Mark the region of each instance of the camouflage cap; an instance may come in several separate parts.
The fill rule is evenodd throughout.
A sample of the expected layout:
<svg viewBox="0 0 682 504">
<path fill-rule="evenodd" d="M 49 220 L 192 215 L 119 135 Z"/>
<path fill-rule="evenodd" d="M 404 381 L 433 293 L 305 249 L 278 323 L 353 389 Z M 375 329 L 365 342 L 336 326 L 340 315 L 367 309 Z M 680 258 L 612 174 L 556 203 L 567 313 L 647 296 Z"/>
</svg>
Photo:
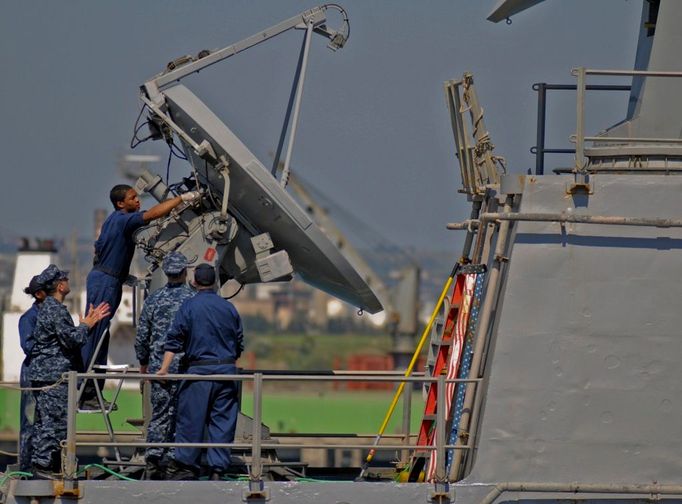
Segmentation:
<svg viewBox="0 0 682 504">
<path fill-rule="evenodd" d="M 162 270 L 168 275 L 177 275 L 181 273 L 186 269 L 188 264 L 187 259 L 182 253 L 176 252 L 171 252 L 163 259 Z"/>
<path fill-rule="evenodd" d="M 47 268 L 42 271 L 37 277 L 37 283 L 44 287 L 58 280 L 68 279 L 68 271 L 64 270 L 60 270 L 56 265 L 50 264 Z"/>
<path fill-rule="evenodd" d="M 28 286 L 25 290 L 26 293 L 30 295 L 35 295 L 38 291 L 46 289 L 45 287 L 39 280 L 39 275 L 34 275 L 31 279 Z"/>
</svg>

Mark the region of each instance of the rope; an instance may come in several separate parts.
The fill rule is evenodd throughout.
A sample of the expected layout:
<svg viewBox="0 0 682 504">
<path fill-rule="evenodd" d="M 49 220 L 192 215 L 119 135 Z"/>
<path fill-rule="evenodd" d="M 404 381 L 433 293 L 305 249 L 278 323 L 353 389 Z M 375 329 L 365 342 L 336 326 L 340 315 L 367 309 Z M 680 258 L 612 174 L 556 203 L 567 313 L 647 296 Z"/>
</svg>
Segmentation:
<svg viewBox="0 0 682 504">
<path fill-rule="evenodd" d="M 22 387 L 16 384 L 18 382 L 0 382 L 0 388 L 12 390 L 23 391 L 41 391 L 50 389 L 55 388 L 65 382 L 66 378 L 62 377 L 59 380 L 52 384 L 41 387 Z"/>
<path fill-rule="evenodd" d="M 0 455 L 3 455 L 16 458 L 18 457 L 18 453 L 8 452 L 9 451 L 0 450 Z"/>
</svg>

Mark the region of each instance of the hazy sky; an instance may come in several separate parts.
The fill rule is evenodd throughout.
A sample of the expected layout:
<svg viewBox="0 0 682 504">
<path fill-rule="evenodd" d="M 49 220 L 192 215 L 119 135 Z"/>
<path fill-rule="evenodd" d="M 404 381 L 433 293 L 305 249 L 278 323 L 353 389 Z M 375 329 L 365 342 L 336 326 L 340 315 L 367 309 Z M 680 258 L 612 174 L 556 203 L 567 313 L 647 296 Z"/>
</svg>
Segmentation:
<svg viewBox="0 0 682 504">
<path fill-rule="evenodd" d="M 298 136 L 292 159 L 294 169 L 382 234 L 400 244 L 421 248 L 458 250 L 459 236 L 445 230 L 445 223 L 467 217 L 467 200 L 456 192 L 460 185 L 452 135 L 443 93 L 443 81 L 473 72 L 497 154 L 506 157 L 511 172 L 524 172 L 535 164 L 529 149 L 535 142 L 536 95 L 531 89 L 532 82 L 573 83 L 571 67 L 632 68 L 642 0 L 550 0 L 514 17 L 511 25 L 486 22 L 494 0 L 396 1 L 338 0 L 349 11 L 351 37 L 345 48 L 333 54 L 320 36 L 313 39 Z M 316 4 L 292 0 L 264 1 L 14 1 L 4 1 L 0 25 L 0 59 L 4 67 L 0 88 L 2 170 L 4 181 L 0 205 L 0 234 L 62 237 L 76 230 L 85 237 L 92 234 L 94 208 L 108 208 L 109 187 L 121 181 L 116 162 L 126 153 L 139 107 L 138 86 L 176 57 L 231 44 Z M 273 39 L 185 81 L 268 167 L 279 136 L 302 35 L 299 31 Z M 553 95 L 547 134 L 550 147 L 565 146 L 575 124 L 574 94 Z M 625 114 L 625 95 L 595 97 L 588 104 L 588 123 L 594 132 L 620 120 Z M 155 170 L 165 173 L 166 145 L 157 142 L 141 145 L 134 153 L 162 155 L 163 161 Z M 188 166 L 175 159 L 170 176 L 186 175 Z"/>
</svg>

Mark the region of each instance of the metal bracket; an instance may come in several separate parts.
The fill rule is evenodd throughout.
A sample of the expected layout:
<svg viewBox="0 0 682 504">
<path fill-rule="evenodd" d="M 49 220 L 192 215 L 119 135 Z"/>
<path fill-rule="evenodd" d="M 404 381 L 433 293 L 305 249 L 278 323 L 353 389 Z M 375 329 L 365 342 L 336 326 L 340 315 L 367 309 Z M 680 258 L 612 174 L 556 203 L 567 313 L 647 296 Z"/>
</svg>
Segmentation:
<svg viewBox="0 0 682 504">
<path fill-rule="evenodd" d="M 262 234 L 255 236 L 251 238 L 252 245 L 257 259 L 265 258 L 269 255 L 274 245 L 270 236 L 269 233 L 262 233 Z"/>
<path fill-rule="evenodd" d="M 56 497 L 65 497 L 71 499 L 79 499 L 83 497 L 81 490 L 78 485 L 78 481 L 58 480 L 54 482 L 54 493 Z"/>
<path fill-rule="evenodd" d="M 450 504 L 455 502 L 455 494 L 454 489 L 450 489 L 448 483 L 436 482 L 434 491 L 429 495 L 429 503 L 434 504 Z"/>
<path fill-rule="evenodd" d="M 507 256 L 501 255 L 496 255 L 495 257 L 495 261 L 499 263 L 505 263 L 509 261 L 509 259 Z"/>
<path fill-rule="evenodd" d="M 594 189 L 590 183 L 586 180 L 579 180 L 577 179 L 574 183 L 566 184 L 566 188 L 565 191 L 567 195 L 571 195 L 582 194 L 590 195 L 594 194 Z"/>
<path fill-rule="evenodd" d="M 264 233 L 251 238 L 251 242 L 256 256 L 256 266 L 262 282 L 269 282 L 284 278 L 292 274 L 293 270 L 290 259 L 286 250 L 282 250 L 272 253 L 274 245 L 268 233 Z"/>
<path fill-rule="evenodd" d="M 209 159 L 216 163 L 215 153 L 211 145 L 205 140 L 199 144 L 196 142 L 181 128 L 157 105 L 142 94 L 139 98 L 148 106 L 151 111 L 169 127 L 203 159 Z"/>
<path fill-rule="evenodd" d="M 221 219 L 223 222 L 227 220 L 228 201 L 230 188 L 230 180 L 229 161 L 224 155 L 220 155 L 220 164 L 215 168 L 220 174 L 223 178 L 224 185 L 223 190 L 223 195 L 221 209 Z"/>
<path fill-rule="evenodd" d="M 250 481 L 248 490 L 243 491 L 242 496 L 242 501 L 245 502 L 254 504 L 261 503 L 269 501 L 271 496 L 269 488 L 265 488 L 262 480 L 257 481 Z"/>
</svg>

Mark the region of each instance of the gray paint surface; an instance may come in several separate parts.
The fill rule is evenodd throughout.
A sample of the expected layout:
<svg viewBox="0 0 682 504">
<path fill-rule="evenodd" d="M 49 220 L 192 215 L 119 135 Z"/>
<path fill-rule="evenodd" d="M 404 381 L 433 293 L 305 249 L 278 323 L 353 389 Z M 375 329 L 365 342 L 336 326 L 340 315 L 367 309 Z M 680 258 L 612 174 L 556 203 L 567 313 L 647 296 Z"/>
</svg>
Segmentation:
<svg viewBox="0 0 682 504">
<path fill-rule="evenodd" d="M 620 125 L 609 130 L 607 136 L 676 138 L 680 138 L 681 130 L 682 103 L 678 98 L 682 92 L 682 78 L 645 77 L 633 79 L 633 90 L 628 115 L 632 115 L 634 105 L 634 117 Z M 636 64 L 636 68 L 652 71 L 680 71 L 679 49 L 682 45 L 682 33 L 679 29 L 679 21 L 682 16 L 682 3 L 676 0 L 661 0 L 653 39 L 647 36 L 645 22 L 649 19 L 645 16 L 648 4 L 644 5 Z"/>
<path fill-rule="evenodd" d="M 682 353 L 679 319 L 682 285 L 678 275 L 682 265 L 682 231 L 674 229 L 640 228 L 594 225 L 522 222 L 517 225 L 489 375 L 489 384 L 479 436 L 476 462 L 464 484 L 516 481 L 676 483 L 682 473 L 681 449 L 682 373 L 678 358 Z M 528 177 L 519 211 L 523 212 L 571 212 L 601 215 L 652 217 L 676 217 L 682 213 L 680 198 L 682 180 L 676 177 L 602 175 L 591 178 L 595 194 L 575 198 L 566 194 L 566 186 L 573 177 Z"/>
<path fill-rule="evenodd" d="M 203 504 L 223 502 L 242 502 L 242 495 L 248 488 L 248 482 L 210 482 L 206 481 L 194 482 L 145 481 L 137 482 L 115 481 L 85 481 L 80 484 L 82 496 L 77 502 L 84 504 L 128 504 L 133 501 L 146 503 L 189 502 L 196 504 Z M 356 504 L 394 502 L 399 503 L 426 502 L 432 485 L 386 483 L 316 482 L 271 482 L 265 484 L 270 493 L 270 502 L 274 504 L 305 504 L 309 503 L 342 504 Z M 29 500 L 25 497 L 10 497 L 7 504 L 20 504 Z M 17 491 L 22 486 L 35 486 L 33 482 L 22 481 L 14 484 Z M 42 497 L 41 502 L 50 502 L 52 499 Z"/>
</svg>

